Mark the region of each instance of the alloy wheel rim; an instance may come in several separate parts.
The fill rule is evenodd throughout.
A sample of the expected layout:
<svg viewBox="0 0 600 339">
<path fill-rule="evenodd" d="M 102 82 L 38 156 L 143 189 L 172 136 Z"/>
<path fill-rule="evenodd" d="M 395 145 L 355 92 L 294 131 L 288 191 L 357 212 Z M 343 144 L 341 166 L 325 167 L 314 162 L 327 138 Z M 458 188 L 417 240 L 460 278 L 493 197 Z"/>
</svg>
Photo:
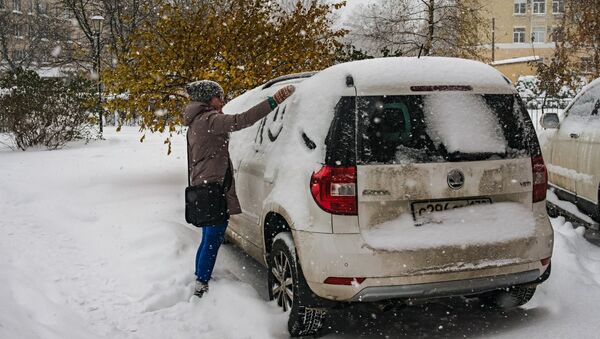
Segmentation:
<svg viewBox="0 0 600 339">
<path fill-rule="evenodd" d="M 274 278 L 271 288 L 272 294 L 277 303 L 283 309 L 284 313 L 292 308 L 293 298 L 293 281 L 290 263 L 286 255 L 282 252 L 279 252 L 274 258 L 274 267 L 271 268 L 271 272 Z"/>
</svg>

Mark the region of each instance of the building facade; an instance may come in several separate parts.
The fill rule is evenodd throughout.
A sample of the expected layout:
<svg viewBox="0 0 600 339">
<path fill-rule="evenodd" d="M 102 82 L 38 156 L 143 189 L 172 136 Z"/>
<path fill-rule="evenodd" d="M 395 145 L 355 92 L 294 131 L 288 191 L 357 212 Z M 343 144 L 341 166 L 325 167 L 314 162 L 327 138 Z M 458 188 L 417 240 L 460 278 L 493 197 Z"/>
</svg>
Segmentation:
<svg viewBox="0 0 600 339">
<path fill-rule="evenodd" d="M 20 67 L 33 68 L 39 68 L 55 64 L 61 59 L 69 59 L 75 46 L 82 38 L 76 22 L 70 12 L 63 9 L 59 0 L 0 0 L 0 59 L 0 68 L 5 69 L 9 68 L 9 62 Z"/>
<path fill-rule="evenodd" d="M 484 2 L 490 21 L 493 25 L 493 41 L 488 47 L 488 58 L 492 59 L 492 64 L 513 81 L 517 80 L 519 76 L 535 74 L 535 70 L 529 65 L 531 61 L 541 62 L 553 55 L 556 40 L 559 36 L 557 29 L 565 11 L 565 0 L 494 0 Z"/>
</svg>

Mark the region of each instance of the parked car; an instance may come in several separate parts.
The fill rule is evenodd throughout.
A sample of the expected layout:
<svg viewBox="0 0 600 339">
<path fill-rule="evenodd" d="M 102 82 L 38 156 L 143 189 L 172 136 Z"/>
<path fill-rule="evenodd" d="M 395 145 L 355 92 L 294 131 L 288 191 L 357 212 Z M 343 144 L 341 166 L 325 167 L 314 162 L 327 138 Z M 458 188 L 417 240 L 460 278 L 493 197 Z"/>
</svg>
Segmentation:
<svg viewBox="0 0 600 339">
<path fill-rule="evenodd" d="M 549 276 L 553 242 L 553 233 L 545 208 L 547 181 L 546 170 L 533 125 L 513 86 L 496 69 L 482 63 L 460 59 L 427 57 L 423 58 L 390 58 L 359 61 L 337 65 L 318 72 L 287 76 L 270 81 L 233 100 L 225 108 L 225 113 L 242 111 L 290 83 L 298 87 L 294 95 L 255 126 L 232 136 L 230 149 L 234 163 L 236 185 L 243 212 L 231 218 L 228 236 L 245 251 L 267 267 L 269 296 L 285 311 L 290 311 L 288 329 L 293 336 L 312 334 L 320 329 L 329 309 L 355 303 L 371 303 L 468 295 L 507 301 L 510 306 L 522 305 L 532 297 L 537 285 Z"/>
<path fill-rule="evenodd" d="M 600 222 L 600 209 L 599 205 L 600 193 L 600 79 L 597 79 L 583 89 L 565 110 L 561 117 L 553 113 L 543 114 L 542 119 L 542 127 L 547 129 L 540 133 L 543 154 L 548 166 L 549 183 L 559 199 L 575 203 L 579 209 L 597 222 Z"/>
</svg>

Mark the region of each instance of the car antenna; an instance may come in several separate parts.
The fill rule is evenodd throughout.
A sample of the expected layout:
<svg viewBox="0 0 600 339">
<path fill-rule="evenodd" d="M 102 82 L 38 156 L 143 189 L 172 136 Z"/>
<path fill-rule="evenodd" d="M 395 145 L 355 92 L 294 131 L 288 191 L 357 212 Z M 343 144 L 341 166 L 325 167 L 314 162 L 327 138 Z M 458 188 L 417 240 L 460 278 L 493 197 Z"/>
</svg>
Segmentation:
<svg viewBox="0 0 600 339">
<path fill-rule="evenodd" d="M 347 75 L 346 78 L 346 86 L 349 87 L 354 87 L 354 80 L 352 75 Z"/>
<path fill-rule="evenodd" d="M 420 59 L 424 46 L 425 45 L 421 44 L 418 55 L 418 59 Z"/>
</svg>

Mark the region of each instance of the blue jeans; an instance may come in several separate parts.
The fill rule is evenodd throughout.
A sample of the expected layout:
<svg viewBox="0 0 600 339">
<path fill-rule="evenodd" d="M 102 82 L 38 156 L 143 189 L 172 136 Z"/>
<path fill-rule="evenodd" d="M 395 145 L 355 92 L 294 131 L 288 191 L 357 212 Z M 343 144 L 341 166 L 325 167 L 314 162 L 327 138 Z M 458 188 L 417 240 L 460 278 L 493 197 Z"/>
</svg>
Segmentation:
<svg viewBox="0 0 600 339">
<path fill-rule="evenodd" d="M 202 239 L 197 252 L 196 257 L 195 273 L 198 281 L 206 283 L 211 279 L 212 273 L 216 260 L 219 248 L 224 240 L 225 231 L 228 225 L 228 221 L 223 224 L 219 225 L 202 227 Z"/>
</svg>

